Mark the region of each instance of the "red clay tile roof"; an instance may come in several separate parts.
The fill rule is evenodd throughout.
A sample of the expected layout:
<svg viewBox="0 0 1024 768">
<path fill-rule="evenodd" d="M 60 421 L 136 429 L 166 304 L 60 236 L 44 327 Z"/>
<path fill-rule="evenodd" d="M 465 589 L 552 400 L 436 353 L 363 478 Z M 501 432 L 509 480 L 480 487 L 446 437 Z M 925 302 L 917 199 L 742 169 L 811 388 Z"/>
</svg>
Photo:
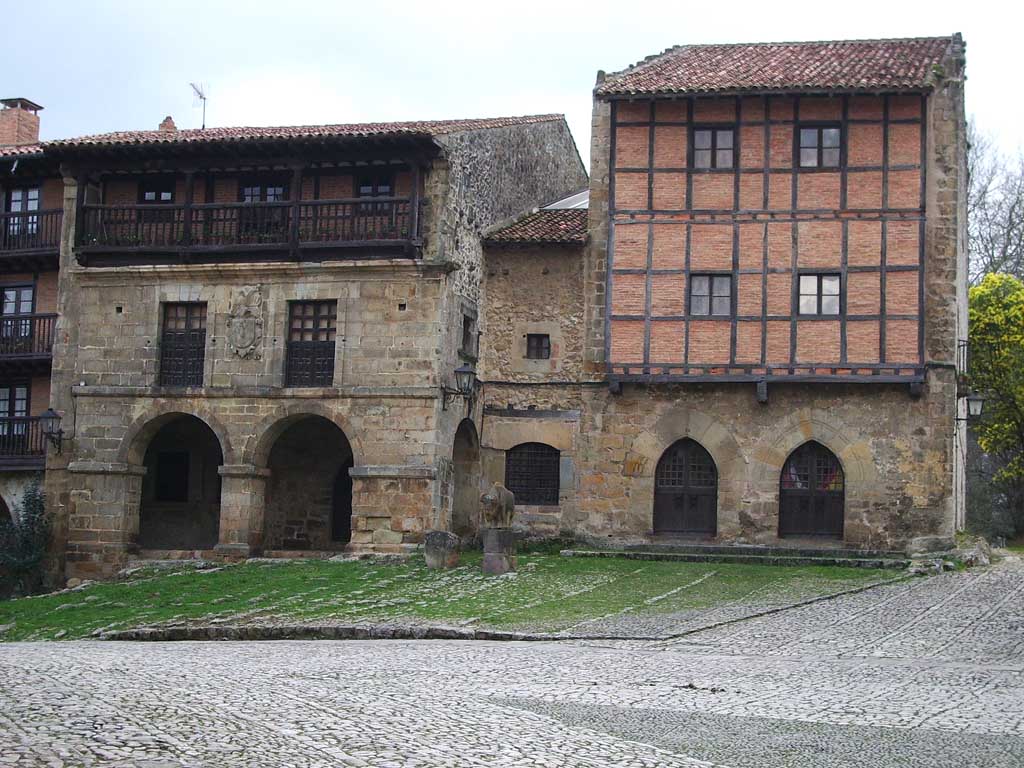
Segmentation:
<svg viewBox="0 0 1024 768">
<path fill-rule="evenodd" d="M 413 136 L 432 137 L 456 132 L 505 127 L 562 120 L 565 116 L 558 114 L 453 120 L 268 127 L 221 127 L 201 129 L 122 131 L 47 142 L 45 146 L 55 148 L 101 146 L 142 146 L 259 140 L 318 138 L 357 138 L 391 136 Z"/>
<path fill-rule="evenodd" d="M 31 155 L 41 154 L 43 150 L 42 145 L 38 143 L 32 144 L 10 145 L 4 145 L 0 146 L 0 157 L 10 157 L 14 158 Z"/>
<path fill-rule="evenodd" d="M 570 245 L 584 245 L 587 236 L 588 209 L 545 209 L 536 212 L 492 233 L 485 238 L 486 244 L 503 245 L 542 245 L 547 244 Z"/>
<path fill-rule="evenodd" d="M 923 90 L 931 87 L 933 72 L 954 43 L 963 45 L 958 34 L 951 37 L 850 41 L 691 45 L 677 46 L 617 73 L 609 74 L 595 90 L 598 96 L 624 96 L 638 94 L 681 94 L 718 92 L 904 90 Z"/>
</svg>

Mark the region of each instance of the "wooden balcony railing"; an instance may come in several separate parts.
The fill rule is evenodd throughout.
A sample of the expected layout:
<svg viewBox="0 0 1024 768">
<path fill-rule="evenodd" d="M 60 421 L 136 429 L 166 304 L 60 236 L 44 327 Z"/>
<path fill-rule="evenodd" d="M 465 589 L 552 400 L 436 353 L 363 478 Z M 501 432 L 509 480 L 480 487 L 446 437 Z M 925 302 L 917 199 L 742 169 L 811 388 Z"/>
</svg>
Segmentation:
<svg viewBox="0 0 1024 768">
<path fill-rule="evenodd" d="M 0 462 L 11 459 L 34 460 L 45 460 L 45 441 L 40 417 L 0 417 Z"/>
<path fill-rule="evenodd" d="M 63 210 L 58 209 L 11 213 L 0 213 L 0 252 L 27 251 L 46 249 L 59 250 Z"/>
<path fill-rule="evenodd" d="M 51 356 L 57 314 L 21 314 L 0 316 L 0 359 L 38 357 Z"/>
<path fill-rule="evenodd" d="M 209 249 L 252 246 L 285 246 L 303 244 L 367 244 L 406 241 L 416 238 L 413 205 L 409 198 L 367 198 L 289 202 L 174 205 L 84 205 L 80 241 L 81 247 L 152 249 Z"/>
</svg>

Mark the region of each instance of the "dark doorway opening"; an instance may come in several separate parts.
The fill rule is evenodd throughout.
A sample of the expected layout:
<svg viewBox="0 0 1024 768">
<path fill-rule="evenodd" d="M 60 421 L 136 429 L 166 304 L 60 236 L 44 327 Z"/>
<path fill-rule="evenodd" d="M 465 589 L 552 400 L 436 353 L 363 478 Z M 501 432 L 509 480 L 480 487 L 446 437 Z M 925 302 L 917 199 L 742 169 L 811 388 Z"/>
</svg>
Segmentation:
<svg viewBox="0 0 1024 768">
<path fill-rule="evenodd" d="M 697 441 L 687 438 L 678 441 L 668 448 L 659 460 L 656 471 L 653 528 L 654 534 L 714 537 L 717 532 L 717 470 L 711 455 Z"/>
<path fill-rule="evenodd" d="M 460 424 L 455 434 L 452 458 L 453 463 L 451 528 L 453 533 L 461 537 L 470 537 L 476 534 L 479 526 L 480 469 L 479 454 L 479 442 L 476 429 L 471 419 L 464 419 Z"/>
</svg>

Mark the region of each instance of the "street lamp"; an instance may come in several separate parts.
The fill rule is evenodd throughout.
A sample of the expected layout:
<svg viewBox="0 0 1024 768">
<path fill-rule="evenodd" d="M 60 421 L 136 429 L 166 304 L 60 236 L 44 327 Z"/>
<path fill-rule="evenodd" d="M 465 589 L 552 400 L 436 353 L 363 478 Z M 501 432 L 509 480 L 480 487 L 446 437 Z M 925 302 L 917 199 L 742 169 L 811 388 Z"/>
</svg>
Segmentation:
<svg viewBox="0 0 1024 768">
<path fill-rule="evenodd" d="M 464 364 L 454 370 L 456 387 L 452 388 L 442 385 L 441 389 L 443 397 L 442 404 L 442 409 L 447 410 L 448 403 L 455 397 L 461 395 L 464 399 L 468 400 L 472 399 L 475 390 L 476 378 L 475 370 L 468 364 Z"/>
<path fill-rule="evenodd" d="M 967 405 L 967 418 L 972 419 L 979 418 L 982 414 L 985 398 L 977 392 L 973 391 L 966 397 Z"/>
<path fill-rule="evenodd" d="M 43 436 L 55 447 L 58 454 L 62 454 L 62 443 L 64 431 L 61 428 L 62 417 L 51 408 L 49 408 L 41 415 L 40 420 Z"/>
</svg>

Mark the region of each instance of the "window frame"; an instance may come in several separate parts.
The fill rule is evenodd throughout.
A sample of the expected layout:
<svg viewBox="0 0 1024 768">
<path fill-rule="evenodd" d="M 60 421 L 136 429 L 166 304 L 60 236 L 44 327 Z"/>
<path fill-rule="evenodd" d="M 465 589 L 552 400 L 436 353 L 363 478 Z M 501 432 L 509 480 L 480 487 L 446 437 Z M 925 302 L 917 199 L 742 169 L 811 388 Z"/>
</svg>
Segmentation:
<svg viewBox="0 0 1024 768">
<path fill-rule="evenodd" d="M 172 177 L 160 176 L 141 180 L 138 184 L 138 205 L 174 205 L 176 195 L 176 180 Z M 157 196 L 152 200 L 147 200 L 146 195 L 151 193 Z M 160 197 L 165 193 L 169 195 L 169 199 L 164 200 Z"/>
<path fill-rule="evenodd" d="M 525 359 L 532 360 L 551 360 L 551 338 L 549 333 L 526 333 L 526 340 Z M 536 352 L 539 354 L 531 354 L 531 352 Z"/>
<path fill-rule="evenodd" d="M 841 272 L 823 271 L 801 271 L 797 275 L 796 306 L 793 313 L 798 317 L 807 318 L 839 318 L 845 314 L 845 294 L 842 276 Z M 838 300 L 838 307 L 836 313 L 823 313 L 822 308 L 823 286 L 823 278 L 835 278 L 838 282 L 838 293 L 826 295 L 831 296 L 835 295 Z M 804 312 L 801 305 L 803 296 L 815 296 L 815 312 Z M 803 293 L 802 286 L 803 278 L 816 278 L 815 294 Z"/>
<path fill-rule="evenodd" d="M 311 300 L 288 300 L 287 325 L 285 335 L 286 352 L 285 357 L 284 386 L 289 387 L 333 387 L 337 341 L 338 299 L 315 299 Z M 325 364 L 322 371 L 314 370 L 299 378 L 295 365 L 297 360 L 311 361 L 315 365 L 318 361 Z M 313 309 L 312 314 L 297 314 L 299 307 Z M 330 307 L 333 313 L 319 313 L 318 307 Z M 315 337 L 325 335 L 329 338 L 300 338 L 308 333 Z M 314 326 L 306 328 L 304 322 L 311 318 Z M 295 327 L 295 321 L 303 321 L 302 327 Z M 305 355 L 296 355 L 299 350 L 307 351 Z M 292 336 L 297 332 L 301 335 L 297 340 Z"/>
<path fill-rule="evenodd" d="M 462 312 L 462 319 L 461 332 L 458 352 L 460 357 L 474 362 L 478 359 L 479 347 L 478 316 L 464 309 Z"/>
<path fill-rule="evenodd" d="M 802 121 L 794 124 L 794 151 L 793 166 L 798 171 L 812 172 L 816 171 L 833 172 L 846 168 L 846 139 L 843 129 L 843 124 L 838 121 Z M 823 132 L 834 128 L 839 134 L 838 144 L 834 149 L 838 150 L 838 159 L 835 165 L 823 165 L 823 153 L 825 149 L 833 149 L 832 147 L 823 147 Z M 802 141 L 803 130 L 816 130 L 816 165 L 804 165 L 801 158 L 804 147 Z"/>
<path fill-rule="evenodd" d="M 208 326 L 208 308 L 206 302 L 163 302 L 161 306 L 160 355 L 158 371 L 159 387 L 182 388 L 203 386 L 205 379 L 205 349 Z M 194 366 L 183 371 L 170 370 L 165 364 L 183 360 L 187 362 L 197 362 L 199 366 Z M 172 329 L 168 327 L 171 319 L 183 319 L 186 327 Z M 170 318 L 171 309 L 183 308 L 185 313 L 183 318 Z M 174 348 L 184 349 L 184 355 L 168 356 L 167 351 Z M 192 319 L 198 319 L 201 323 L 201 327 L 191 327 Z M 180 337 L 185 340 L 175 343 L 175 337 Z"/>
<path fill-rule="evenodd" d="M 734 173 L 737 168 L 737 141 L 739 133 L 735 123 L 711 123 L 707 124 L 691 124 L 689 139 L 689 168 L 694 171 L 707 172 L 713 172 Z M 731 164 L 727 167 L 718 166 L 718 134 L 722 131 L 728 131 L 732 134 L 731 147 Z M 697 149 L 696 144 L 696 134 L 700 131 L 711 131 L 711 149 Z M 697 166 L 696 161 L 696 155 L 697 151 L 710 151 L 712 164 L 708 166 Z"/>
<path fill-rule="evenodd" d="M 731 318 L 735 316 L 735 282 L 734 275 L 730 272 L 695 272 L 687 275 L 687 285 L 686 308 L 688 318 L 697 318 L 716 319 Z M 714 298 L 722 298 L 721 294 L 714 294 L 716 279 L 729 279 L 729 311 L 724 314 L 714 312 Z M 695 278 L 708 278 L 708 293 L 698 295 L 708 299 L 708 305 L 707 312 L 699 313 L 695 312 L 693 307 Z"/>
<path fill-rule="evenodd" d="M 4 211 L 9 214 L 16 214 L 8 217 L 6 225 L 7 234 L 12 237 L 25 236 L 31 237 L 38 234 L 40 222 L 39 214 L 43 209 L 42 183 L 21 183 L 6 190 L 4 201 Z M 16 211 L 14 206 L 16 196 L 19 202 L 19 207 Z"/>
</svg>

